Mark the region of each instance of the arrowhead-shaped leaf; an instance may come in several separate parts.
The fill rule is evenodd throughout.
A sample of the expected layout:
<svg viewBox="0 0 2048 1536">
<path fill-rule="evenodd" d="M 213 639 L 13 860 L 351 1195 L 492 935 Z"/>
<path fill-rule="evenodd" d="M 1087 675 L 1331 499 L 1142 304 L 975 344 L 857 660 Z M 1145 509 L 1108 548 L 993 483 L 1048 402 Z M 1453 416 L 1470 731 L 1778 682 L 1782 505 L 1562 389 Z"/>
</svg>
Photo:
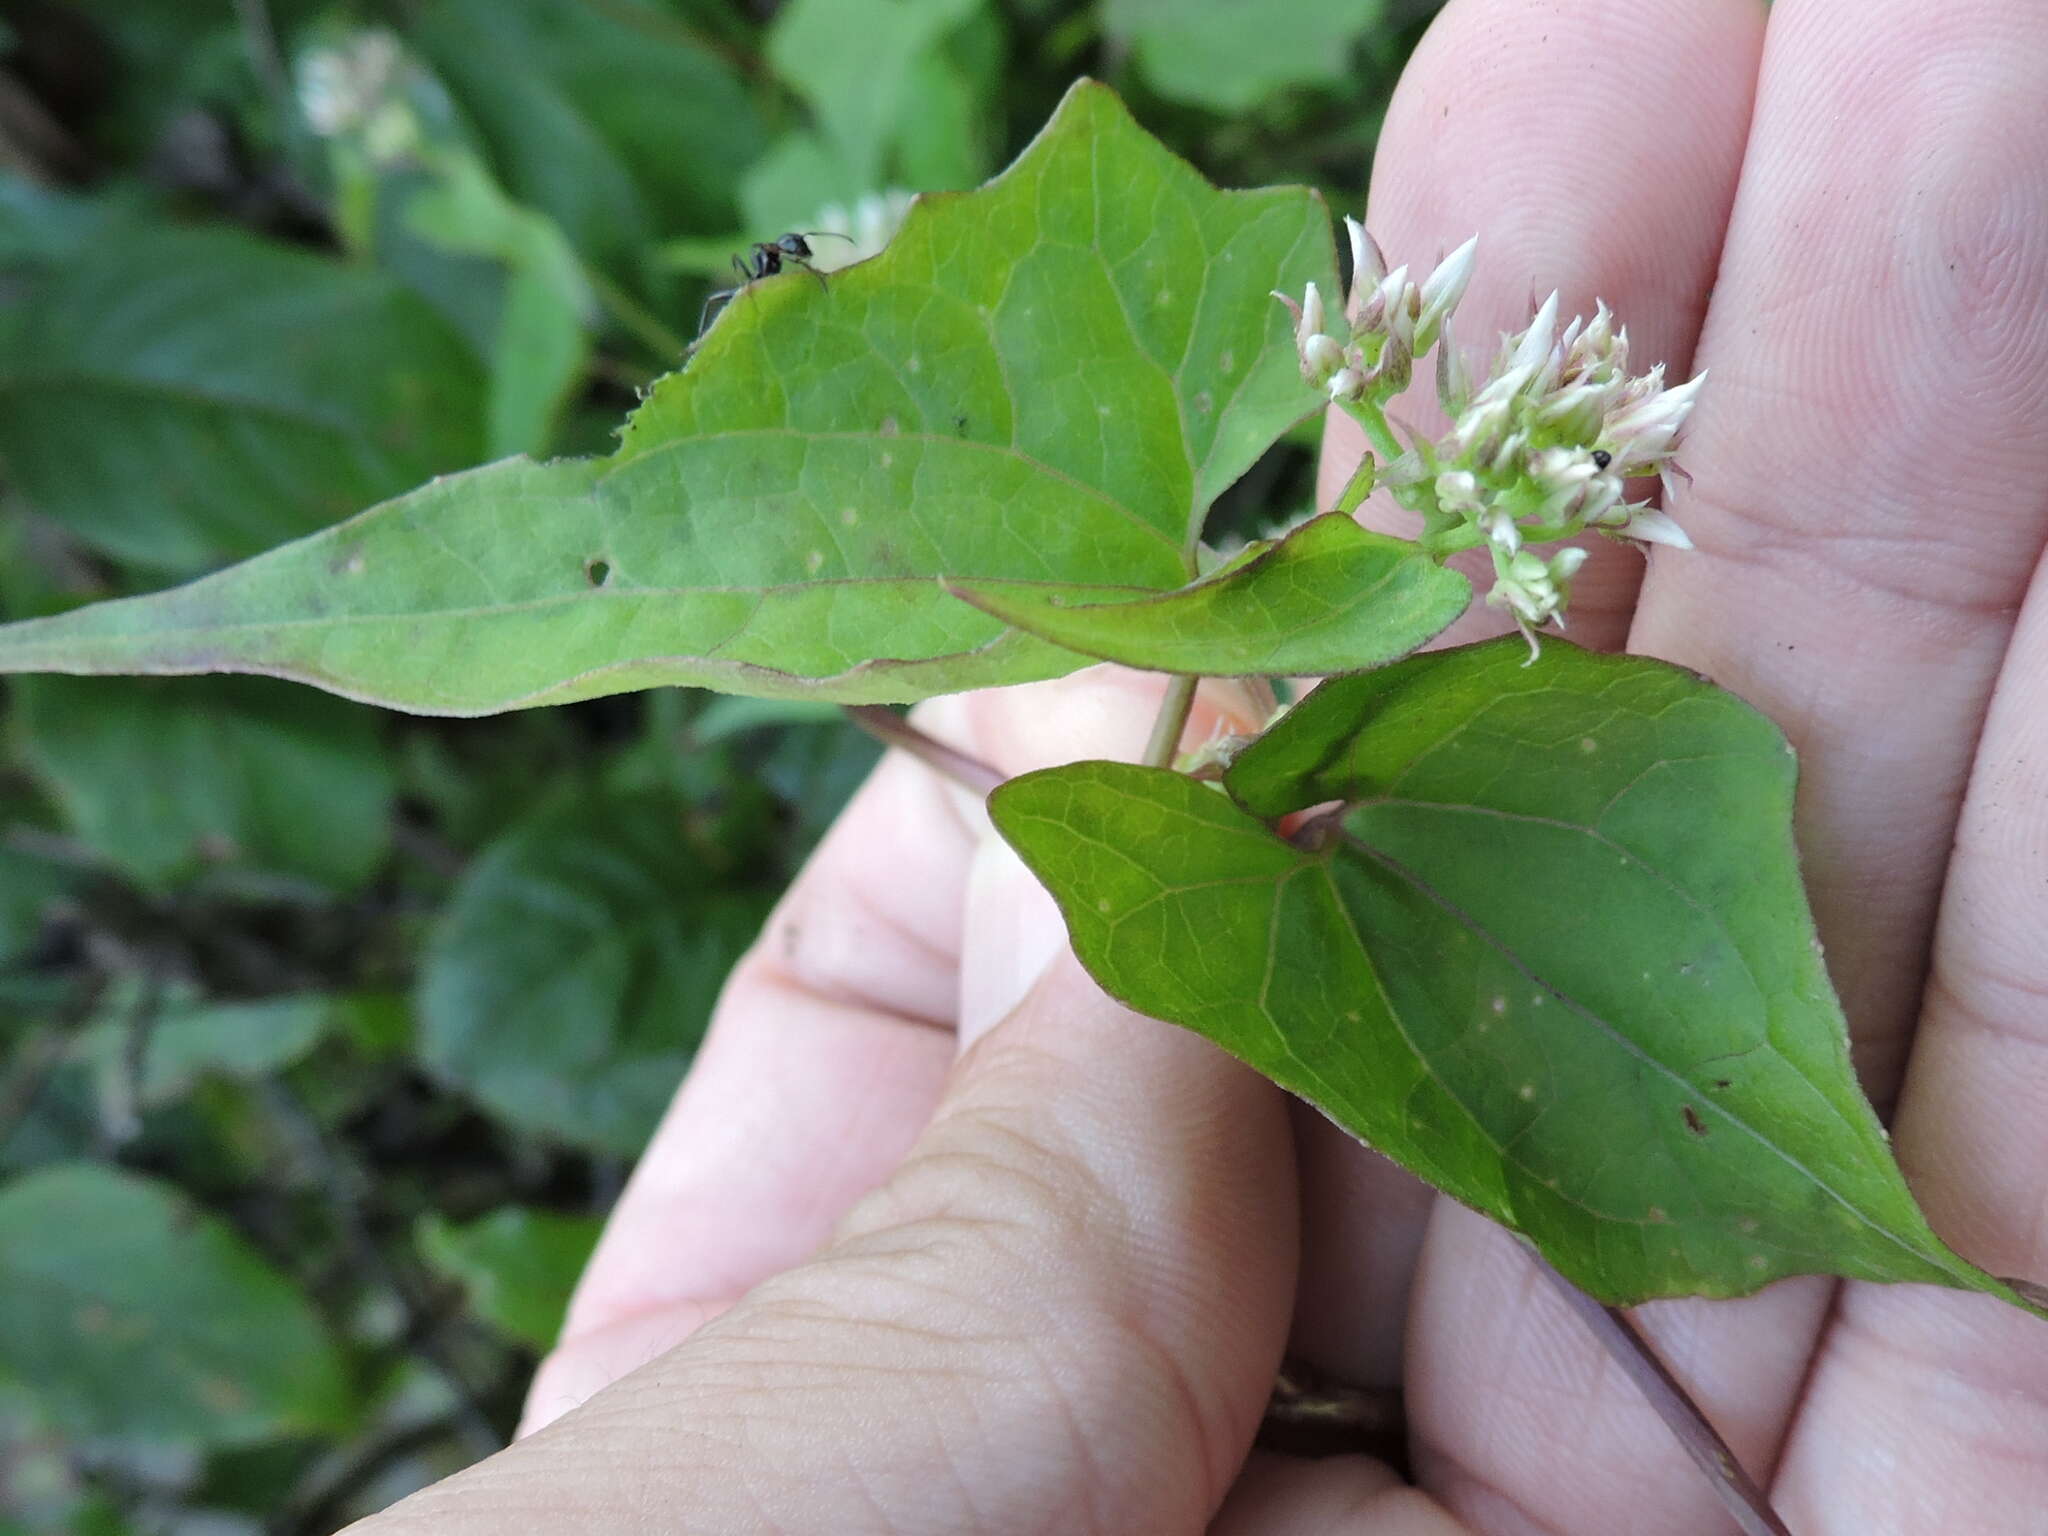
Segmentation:
<svg viewBox="0 0 2048 1536">
<path fill-rule="evenodd" d="M 1314 280 L 1333 286 L 1334 254 L 1321 201 L 1303 188 L 1219 193 L 1139 129 L 1105 88 L 1083 83 L 1015 166 L 980 191 L 922 201 L 885 255 L 819 281 L 799 270 L 749 286 L 728 306 L 683 371 L 662 381 L 630 421 L 614 458 L 538 465 L 517 459 L 439 481 L 339 526 L 179 590 L 0 629 L 0 669 L 111 672 L 261 671 L 419 712 L 471 714 L 680 682 L 744 693 L 878 701 L 1060 674 L 1082 662 L 951 597 L 939 579 L 1031 581 L 1169 591 L 1185 583 L 1205 509 L 1301 411 L 1304 395 L 1284 315 L 1265 292 Z"/>
<path fill-rule="evenodd" d="M 990 802 L 998 825 L 1059 899 L 1079 954 L 1105 988 L 1135 1008 L 1203 1033 L 1426 1179 L 1531 1239 L 1572 1281 L 1613 1304 L 1682 1294 L 1739 1295 L 1796 1272 L 1931 1282 L 2015 1297 L 1941 1244 L 1918 1211 L 1852 1075 L 1843 1020 L 1815 944 L 1789 829 L 1795 767 L 1786 741 L 1762 715 L 1686 672 L 1644 659 L 1593 655 L 1551 640 L 1533 667 L 1515 639 L 1431 654 L 1323 686 L 1235 762 L 1220 790 L 1162 770 L 1089 762 L 1015 779 Z M 1347 802 L 1290 841 L 1266 820 L 1332 800 Z"/>
<path fill-rule="evenodd" d="M 976 607 L 1068 650 L 1153 670 L 1209 675 L 1323 675 L 1377 668 L 1414 650 L 1455 621 L 1471 599 L 1466 578 L 1428 559 L 1413 543 L 1364 530 L 1347 515 L 1334 513 L 1312 519 L 1278 541 L 1261 542 L 1215 572 L 1173 593 L 1106 596 L 1017 582 L 957 582 L 953 589 Z"/>
</svg>

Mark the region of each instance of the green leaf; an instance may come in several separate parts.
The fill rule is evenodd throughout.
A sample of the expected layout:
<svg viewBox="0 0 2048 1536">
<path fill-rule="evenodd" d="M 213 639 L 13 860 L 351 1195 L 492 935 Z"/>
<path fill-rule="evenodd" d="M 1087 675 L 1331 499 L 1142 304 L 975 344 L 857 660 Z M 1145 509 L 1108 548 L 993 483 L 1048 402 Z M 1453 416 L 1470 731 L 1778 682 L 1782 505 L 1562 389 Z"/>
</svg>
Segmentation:
<svg viewBox="0 0 2048 1536">
<path fill-rule="evenodd" d="M 51 789 L 80 839 L 144 884 L 167 885 L 212 864 L 232 864 L 299 877 L 329 889 L 350 890 L 371 876 L 388 846 L 393 777 L 380 748 L 377 717 L 367 711 L 252 678 L 86 682 L 65 678 L 35 678 L 15 685 L 16 719 L 24 759 Z"/>
<path fill-rule="evenodd" d="M 588 260 L 625 277 L 635 272 L 649 243 L 665 235 L 726 230 L 736 222 L 736 179 L 765 145 L 758 112 L 730 68 L 666 7 L 637 0 L 591 5 L 581 0 L 433 0 L 414 15 L 407 34 L 481 133 L 500 179 L 515 199 L 550 214 Z"/>
<path fill-rule="evenodd" d="M 233 1446 L 284 1435 L 338 1429 L 346 1419 L 349 1394 L 334 1343 L 305 1298 L 226 1226 L 166 1186 L 106 1167 L 75 1163 L 37 1171 L 0 1191 L 0 1369 L 32 1383 L 41 1405 L 58 1425 L 75 1433 Z"/>
<path fill-rule="evenodd" d="M 437 472 L 475 461 L 479 454 L 482 380 L 474 359 L 456 334 L 416 297 L 379 274 L 286 249 L 228 229 L 188 230 L 158 227 L 94 246 L 35 286 L 0 344 L 0 464 L 34 505 L 112 555 L 165 569 L 190 570 L 317 529 Z"/>
<path fill-rule="evenodd" d="M 408 199 L 407 222 L 411 230 L 444 250 L 494 258 L 506 267 L 507 275 L 490 351 L 491 377 L 487 415 L 487 446 L 491 457 L 546 451 L 570 391 L 580 382 L 591 350 L 585 326 L 595 307 L 594 294 L 572 247 L 552 218 L 510 201 L 471 153 L 450 151 L 434 158 L 437 180 Z"/>
<path fill-rule="evenodd" d="M 844 156 L 858 184 L 851 191 L 877 190 L 884 174 L 884 154 L 904 109 L 912 104 L 910 90 L 921 62 L 946 34 L 980 9 L 981 0 L 792 0 L 778 14 L 768 39 L 769 57 L 781 76 L 807 99 L 829 139 Z"/>
<path fill-rule="evenodd" d="M 745 228 L 768 240 L 791 227 L 810 228 L 828 205 L 848 206 L 859 192 L 861 184 L 837 153 L 806 128 L 794 128 L 782 135 L 744 175 L 739 191 Z M 679 268 L 715 278 L 722 287 L 734 281 L 732 259 L 749 242 L 746 236 L 731 235 L 697 242 L 687 242 L 666 248 L 663 259 L 673 264 L 685 250 L 691 255 L 688 264 Z"/>
<path fill-rule="evenodd" d="M 1164 771 L 1093 762 L 1022 777 L 990 802 L 997 824 L 1059 899 L 1078 953 L 1106 989 L 1133 1007 L 1201 1032 L 1433 1184 L 1530 1238 L 1569 1279 L 1611 1304 L 1684 1294 L 1743 1295 L 1785 1275 L 1818 1272 L 2012 1294 L 1943 1247 L 1917 1209 L 1851 1072 L 1845 1027 L 1815 944 L 1790 833 L 1795 763 L 1776 727 L 1734 697 L 1661 662 L 1590 654 L 1551 640 L 1533 667 L 1514 638 L 1427 655 L 1321 687 L 1234 762 L 1224 792 Z M 1296 845 L 1262 821 L 1332 800 L 1347 802 Z"/>
<path fill-rule="evenodd" d="M 701 860 L 684 835 L 685 806 L 669 796 L 605 797 L 582 794 L 544 808 L 516 826 L 469 867 L 442 913 L 424 956 L 418 999 L 421 1055 L 429 1067 L 513 1123 L 581 1145 L 622 1154 L 638 1153 L 687 1065 L 727 971 L 766 913 L 765 898 L 706 886 Z"/>
<path fill-rule="evenodd" d="M 1104 27 L 1131 42 L 1148 83 L 1163 96 L 1226 114 L 1243 114 L 1284 89 L 1311 86 L 1337 87 L 1346 83 L 1351 71 L 1353 45 L 1381 20 L 1385 0 L 1319 0 L 1318 4 L 1292 7 L 1282 16 L 1249 0 L 1104 0 Z"/>
<path fill-rule="evenodd" d="M 141 1106 L 150 1108 L 182 1097 L 203 1077 L 257 1079 L 279 1072 L 308 1054 L 343 1012 L 338 1000 L 320 995 L 298 995 L 244 1002 L 184 999 L 166 1004 L 150 1022 L 143 1037 L 138 1089 Z M 80 1034 L 75 1055 L 104 1072 L 126 1072 L 135 1000 L 126 997 L 101 1010 L 103 1017 Z"/>
<path fill-rule="evenodd" d="M 1067 649 L 1137 667 L 1202 675 L 1324 675 L 1380 667 L 1416 649 L 1455 620 L 1470 600 L 1471 587 L 1464 577 L 1426 558 L 1413 543 L 1366 531 L 1343 513 L 1314 518 L 1278 541 L 1261 542 L 1209 575 L 1175 592 L 1102 601 L 1101 594 L 1029 583 L 954 583 L 953 591 L 985 612 Z"/>
<path fill-rule="evenodd" d="M 45 267 L 74 259 L 95 245 L 127 237 L 134 229 L 146 226 L 151 210 L 152 190 L 138 182 L 112 181 L 88 194 L 65 191 L 36 183 L 0 170 L 0 269 Z"/>
<path fill-rule="evenodd" d="M 0 670 L 263 671 L 422 713 L 475 714 L 678 682 L 767 696 L 879 702 L 1063 674 L 1081 659 L 1013 631 L 944 592 L 938 578 L 1038 581 L 1173 590 L 1192 576 L 1191 551 L 1208 505 L 1302 412 L 1303 392 L 1285 314 L 1265 296 L 1272 286 L 1333 281 L 1334 253 L 1320 199 L 1302 188 L 1219 194 L 1142 132 L 1105 88 L 1083 83 L 1017 165 L 980 192 L 921 201 L 884 255 L 818 280 L 800 271 L 752 285 L 724 310 L 683 371 L 662 381 L 630 421 L 614 458 L 538 465 L 516 460 L 439 481 L 337 528 L 176 591 L 0 629 Z"/>
<path fill-rule="evenodd" d="M 49 910 L 68 896 L 77 882 L 77 872 L 32 846 L 11 846 L 9 836 L 16 824 L 0 821 L 0 978 L 4 978 L 38 937 Z"/>
<path fill-rule="evenodd" d="M 421 1254 L 435 1271 L 464 1287 L 471 1309 L 488 1324 L 540 1351 L 554 1345 L 570 1296 L 603 1226 L 598 1218 L 561 1215 L 508 1205 L 461 1226 L 429 1212 L 415 1229 Z"/>
<path fill-rule="evenodd" d="M 995 110 L 1003 99 L 1002 63 L 1003 27 L 986 9 L 977 7 L 944 45 L 931 47 L 914 59 L 892 142 L 892 184 L 919 190 L 947 190 L 976 186 L 994 167 L 999 128 Z"/>
</svg>

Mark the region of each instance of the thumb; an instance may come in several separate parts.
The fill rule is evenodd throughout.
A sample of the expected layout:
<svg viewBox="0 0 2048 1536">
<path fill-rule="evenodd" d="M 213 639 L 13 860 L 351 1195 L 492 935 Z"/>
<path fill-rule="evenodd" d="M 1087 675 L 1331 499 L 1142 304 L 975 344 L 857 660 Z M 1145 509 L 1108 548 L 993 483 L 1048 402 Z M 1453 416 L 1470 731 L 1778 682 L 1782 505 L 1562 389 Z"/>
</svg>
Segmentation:
<svg viewBox="0 0 2048 1536">
<path fill-rule="evenodd" d="M 765 1282 L 689 1340 L 508 1451 L 359 1528 L 358 1536 L 482 1536 L 517 1509 L 530 1529 L 668 1530 L 681 1510 L 692 1530 L 1141 1530 L 1197 1536 L 1215 1512 L 1249 1449 L 1283 1348 L 1294 1278 L 1297 1221 L 1288 1127 L 1279 1094 L 1195 1036 L 1128 1012 L 1102 994 L 1063 950 L 1022 1000 L 961 1057 L 928 1130 L 890 1181 L 857 1204 L 820 1256 Z"/>
</svg>

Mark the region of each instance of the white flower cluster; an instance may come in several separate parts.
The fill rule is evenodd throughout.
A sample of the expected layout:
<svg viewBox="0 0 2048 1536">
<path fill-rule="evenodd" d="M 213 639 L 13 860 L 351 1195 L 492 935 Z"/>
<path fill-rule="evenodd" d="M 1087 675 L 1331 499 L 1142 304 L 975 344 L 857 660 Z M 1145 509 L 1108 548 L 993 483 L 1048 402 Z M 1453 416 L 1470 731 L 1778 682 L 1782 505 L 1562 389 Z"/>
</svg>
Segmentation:
<svg viewBox="0 0 2048 1536">
<path fill-rule="evenodd" d="M 420 127 L 403 94 L 407 61 L 395 35 L 381 30 L 368 30 L 337 46 L 314 48 L 301 58 L 297 70 L 297 99 L 306 123 L 322 138 L 360 138 L 372 161 L 381 164 L 403 159 L 417 147 Z"/>
<path fill-rule="evenodd" d="M 1562 624 L 1572 579 L 1586 558 L 1583 548 L 1562 548 L 1546 558 L 1527 546 L 1555 543 L 1591 529 L 1619 538 L 1691 548 L 1677 522 L 1648 502 L 1625 499 L 1628 480 L 1667 475 L 1705 375 L 1667 388 L 1662 364 L 1639 376 L 1628 373 L 1628 338 L 1605 305 L 1559 329 L 1559 298 L 1554 292 L 1520 334 L 1505 336 L 1487 377 L 1475 389 L 1450 333 L 1450 318 L 1470 279 L 1477 241 L 1460 246 L 1418 287 L 1403 267 L 1389 273 L 1378 247 L 1356 221 L 1346 219 L 1355 265 L 1348 336 L 1334 335 L 1314 283 L 1300 303 L 1276 293 L 1296 319 L 1295 338 L 1304 378 L 1365 424 L 1385 460 L 1378 473 L 1399 500 L 1424 515 L 1423 547 L 1438 555 L 1483 544 L 1492 552 L 1496 581 L 1487 602 L 1508 609 L 1526 636 L 1543 623 Z M 1452 428 L 1437 441 L 1418 439 L 1398 453 L 1382 407 L 1409 383 L 1414 362 L 1436 346 L 1436 388 Z"/>
<path fill-rule="evenodd" d="M 1469 282 L 1477 246 L 1476 236 L 1450 255 L 1419 286 L 1410 279 L 1406 265 L 1389 272 L 1379 246 L 1357 220 L 1345 218 L 1353 257 L 1353 279 L 1349 307 L 1352 317 L 1344 340 L 1327 332 L 1323 300 L 1315 283 L 1310 283 L 1300 304 L 1278 291 L 1272 295 L 1288 307 L 1296 322 L 1296 339 L 1304 377 L 1338 403 L 1362 401 L 1369 394 L 1389 395 L 1407 387 L 1415 358 L 1429 353 Z"/>
<path fill-rule="evenodd" d="M 817 272 L 832 272 L 875 256 L 885 248 L 906 219 L 914 194 L 904 189 L 890 188 L 884 192 L 864 195 L 849 210 L 838 202 L 824 206 L 815 217 L 813 232 L 842 236 L 842 240 L 816 248 L 811 264 Z"/>
</svg>

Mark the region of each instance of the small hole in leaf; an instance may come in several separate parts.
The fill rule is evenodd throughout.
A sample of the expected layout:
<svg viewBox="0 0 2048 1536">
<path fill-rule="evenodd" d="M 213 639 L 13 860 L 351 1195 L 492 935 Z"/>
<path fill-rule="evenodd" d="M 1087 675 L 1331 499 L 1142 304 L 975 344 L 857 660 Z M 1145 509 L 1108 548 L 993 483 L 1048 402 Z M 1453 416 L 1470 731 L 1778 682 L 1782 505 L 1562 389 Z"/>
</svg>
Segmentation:
<svg viewBox="0 0 2048 1536">
<path fill-rule="evenodd" d="M 1689 1132 L 1698 1137 L 1704 1137 L 1707 1133 L 1707 1128 L 1697 1111 L 1692 1105 L 1687 1104 L 1682 1107 L 1682 1116 Z"/>
<path fill-rule="evenodd" d="M 588 584 L 594 588 L 606 586 L 613 572 L 610 563 L 601 557 L 593 557 L 585 562 L 584 573 Z"/>
</svg>

